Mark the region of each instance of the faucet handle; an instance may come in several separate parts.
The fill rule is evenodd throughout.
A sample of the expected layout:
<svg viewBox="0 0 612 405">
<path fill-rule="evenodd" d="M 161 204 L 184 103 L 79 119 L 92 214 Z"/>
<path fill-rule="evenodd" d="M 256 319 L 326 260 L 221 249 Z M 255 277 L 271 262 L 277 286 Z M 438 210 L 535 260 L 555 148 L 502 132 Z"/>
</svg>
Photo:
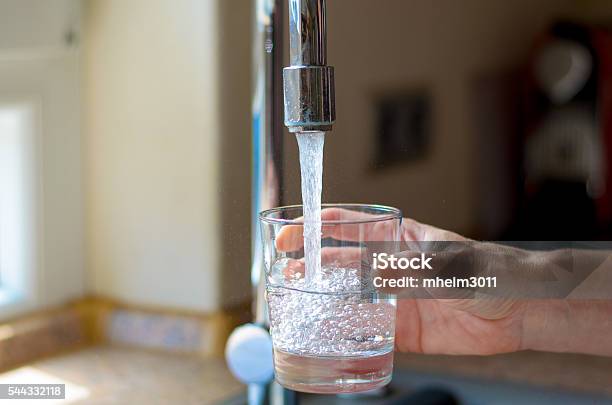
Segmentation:
<svg viewBox="0 0 612 405">
<path fill-rule="evenodd" d="M 273 379 L 274 375 L 272 341 L 269 332 L 263 327 L 253 324 L 245 324 L 235 329 L 230 336 L 226 344 L 225 353 L 226 360 L 230 370 L 235 377 L 241 381 L 248 384 L 267 384 Z"/>
</svg>

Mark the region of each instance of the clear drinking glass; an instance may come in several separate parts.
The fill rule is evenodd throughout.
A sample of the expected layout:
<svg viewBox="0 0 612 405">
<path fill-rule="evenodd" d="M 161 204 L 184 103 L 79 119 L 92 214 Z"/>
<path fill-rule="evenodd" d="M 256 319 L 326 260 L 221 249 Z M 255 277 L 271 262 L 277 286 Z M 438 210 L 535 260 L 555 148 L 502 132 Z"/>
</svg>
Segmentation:
<svg viewBox="0 0 612 405">
<path fill-rule="evenodd" d="M 273 343 L 276 380 L 282 385 L 293 390 L 316 393 L 341 393 L 366 391 L 385 385 L 392 379 L 395 324 L 395 298 L 375 291 L 372 285 L 371 269 L 362 256 L 370 243 L 386 242 L 386 246 L 398 242 L 402 215 L 396 208 L 373 205 L 343 204 L 322 204 L 321 270 L 306 283 L 303 245 L 302 206 L 294 206 L 276 208 L 262 212 L 260 218 L 265 258 L 266 294 L 270 317 L 270 327 Z"/>
</svg>

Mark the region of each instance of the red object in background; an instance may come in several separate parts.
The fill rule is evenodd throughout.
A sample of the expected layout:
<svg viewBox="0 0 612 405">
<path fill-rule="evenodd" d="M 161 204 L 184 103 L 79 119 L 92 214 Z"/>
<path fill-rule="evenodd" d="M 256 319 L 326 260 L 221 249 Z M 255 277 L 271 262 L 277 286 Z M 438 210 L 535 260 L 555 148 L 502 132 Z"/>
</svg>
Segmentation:
<svg viewBox="0 0 612 405">
<path fill-rule="evenodd" d="M 609 32 L 597 29 L 592 29 L 592 44 L 596 51 L 599 62 L 598 93 L 598 114 L 602 139 L 604 145 L 605 167 L 605 189 L 602 195 L 596 200 L 597 206 L 597 215 L 600 223 L 612 223 L 612 36 Z"/>
</svg>

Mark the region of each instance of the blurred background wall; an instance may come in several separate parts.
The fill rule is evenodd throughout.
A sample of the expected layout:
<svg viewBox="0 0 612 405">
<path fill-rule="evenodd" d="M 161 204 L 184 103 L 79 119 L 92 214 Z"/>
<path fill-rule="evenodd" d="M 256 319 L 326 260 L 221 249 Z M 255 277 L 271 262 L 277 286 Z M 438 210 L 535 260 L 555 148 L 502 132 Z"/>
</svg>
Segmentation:
<svg viewBox="0 0 612 405">
<path fill-rule="evenodd" d="M 218 237 L 222 222 L 219 216 L 219 191 L 222 187 L 219 176 L 219 127 L 217 98 L 219 93 L 216 1 L 97 1 L 86 1 L 85 13 L 84 102 L 86 106 L 86 177 L 89 280 L 93 293 L 133 303 L 213 312 L 219 308 L 218 269 L 222 247 Z"/>
</svg>

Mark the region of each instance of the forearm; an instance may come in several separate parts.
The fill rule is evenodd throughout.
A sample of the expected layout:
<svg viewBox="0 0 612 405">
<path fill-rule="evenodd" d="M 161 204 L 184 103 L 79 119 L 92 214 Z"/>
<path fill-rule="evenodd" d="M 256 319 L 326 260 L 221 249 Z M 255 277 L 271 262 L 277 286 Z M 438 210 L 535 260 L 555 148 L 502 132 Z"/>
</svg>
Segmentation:
<svg viewBox="0 0 612 405">
<path fill-rule="evenodd" d="M 612 356 L 612 300 L 534 300 L 525 302 L 523 318 L 521 349 L 561 352 L 568 352 Z"/>
</svg>

